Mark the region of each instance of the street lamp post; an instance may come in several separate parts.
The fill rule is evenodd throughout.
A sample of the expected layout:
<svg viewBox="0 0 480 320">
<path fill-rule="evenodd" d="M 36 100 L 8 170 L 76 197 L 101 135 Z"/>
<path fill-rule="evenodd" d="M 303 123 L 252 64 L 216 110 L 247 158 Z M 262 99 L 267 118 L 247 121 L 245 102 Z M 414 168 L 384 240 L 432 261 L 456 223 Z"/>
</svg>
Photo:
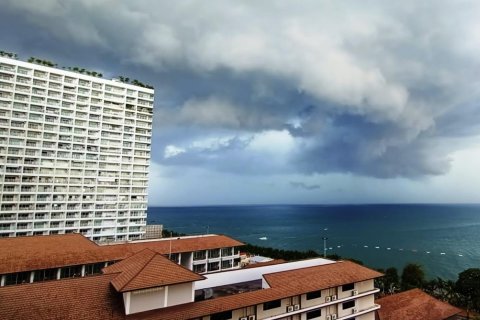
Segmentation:
<svg viewBox="0 0 480 320">
<path fill-rule="evenodd" d="M 324 246 L 324 252 L 323 257 L 326 258 L 326 250 L 327 252 L 326 241 L 329 239 L 326 237 L 322 237 L 323 242 Z"/>
</svg>

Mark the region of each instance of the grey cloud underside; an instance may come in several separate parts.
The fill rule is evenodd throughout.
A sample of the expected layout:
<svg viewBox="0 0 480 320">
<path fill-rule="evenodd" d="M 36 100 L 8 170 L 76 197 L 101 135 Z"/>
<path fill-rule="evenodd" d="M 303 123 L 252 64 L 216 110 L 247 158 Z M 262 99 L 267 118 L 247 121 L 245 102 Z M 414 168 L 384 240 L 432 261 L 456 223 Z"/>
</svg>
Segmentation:
<svg viewBox="0 0 480 320">
<path fill-rule="evenodd" d="M 299 172 L 306 173 L 346 172 L 384 178 L 402 176 L 412 178 L 448 172 L 450 155 L 480 133 L 479 83 L 478 79 L 480 26 L 474 14 L 479 8 L 478 2 L 406 1 L 399 4 L 380 1 L 358 2 L 329 2 L 305 1 L 301 4 L 284 2 L 273 3 L 213 1 L 209 2 L 185 1 L 180 4 L 166 1 L 42 1 L 42 6 L 30 1 L 4 1 L 0 15 L 1 36 L 4 41 L 28 56 L 34 52 L 50 56 L 59 56 L 64 62 L 95 66 L 105 73 L 132 75 L 155 86 L 157 94 L 154 131 L 154 160 L 166 165 L 211 167 L 217 170 L 247 173 Z M 285 162 L 271 164 L 271 157 L 248 149 L 255 135 L 267 130 L 288 130 L 297 145 L 288 155 Z M 196 140 L 215 136 L 228 137 L 216 148 L 191 147 Z M 186 152 L 165 159 L 163 150 L 170 145 L 188 147 Z"/>
<path fill-rule="evenodd" d="M 320 189 L 321 187 L 320 185 L 314 184 L 307 184 L 303 182 L 291 181 L 290 184 L 293 188 L 303 189 L 311 191 L 312 190 Z"/>
</svg>

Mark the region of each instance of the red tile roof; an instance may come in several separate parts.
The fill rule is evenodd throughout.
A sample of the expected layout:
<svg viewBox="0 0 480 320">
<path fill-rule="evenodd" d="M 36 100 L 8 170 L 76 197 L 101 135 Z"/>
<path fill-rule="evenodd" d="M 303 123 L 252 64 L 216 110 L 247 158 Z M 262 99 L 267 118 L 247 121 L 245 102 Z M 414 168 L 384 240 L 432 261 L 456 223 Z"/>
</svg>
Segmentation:
<svg viewBox="0 0 480 320">
<path fill-rule="evenodd" d="M 155 252 L 148 249 L 144 249 L 128 258 L 108 267 L 103 269 L 103 273 L 108 274 L 117 273 L 117 276 L 112 280 L 112 284 L 117 291 L 124 292 L 149 288 L 195 281 L 205 279 L 205 278 L 175 263 Z"/>
<path fill-rule="evenodd" d="M 119 274 L 107 274 L 99 276 L 71 279 L 4 287 L 0 288 L 0 309 L 1 315 L 4 319 L 27 320 L 36 318 L 47 319 L 103 319 L 150 320 L 159 319 L 180 320 L 196 318 L 213 313 L 237 309 L 291 296 L 352 282 L 364 281 L 382 275 L 377 272 L 355 264 L 351 262 L 338 262 L 338 263 L 281 272 L 267 275 L 271 288 L 227 296 L 205 301 L 189 303 L 125 316 L 123 314 L 124 307 L 119 300 L 121 295 L 115 292 L 110 283 Z M 309 286 L 293 285 L 298 281 L 303 284 L 309 283 Z M 281 282 L 287 279 L 292 286 Z"/>
<path fill-rule="evenodd" d="M 51 320 L 72 320 L 76 319 L 89 320 L 95 320 L 99 319 L 110 320 L 124 319 L 123 298 L 111 287 L 110 282 L 116 275 L 102 275 L 97 276 L 59 280 L 12 286 L 0 287 L 0 319 L 5 320 L 29 320 L 34 319 Z"/>
<path fill-rule="evenodd" d="M 65 235 L 58 235 L 6 238 L 0 239 L 0 274 L 37 270 L 73 265 L 77 265 L 125 259 L 135 253 L 147 248 L 160 254 L 169 254 L 171 241 L 171 253 L 185 252 L 226 247 L 241 246 L 243 243 L 223 235 L 213 235 L 188 238 L 174 238 L 170 241 L 165 239 L 152 241 L 146 241 L 107 245 L 98 245 L 79 234 L 67 234 Z"/>
<path fill-rule="evenodd" d="M 27 237 L 5 238 L 0 239 L 0 274 L 51 268 L 69 265 L 92 263 L 100 261 L 104 261 L 104 255 L 99 249 L 98 245 L 79 234 L 67 234 L 65 235 L 56 235 Z"/>
<path fill-rule="evenodd" d="M 350 261 L 340 261 L 335 263 L 314 267 L 310 267 L 289 271 L 280 272 L 264 275 L 264 278 L 271 287 L 282 288 L 285 290 L 304 291 L 309 291 L 318 290 L 318 288 L 326 288 L 372 279 L 383 276 L 383 274 L 360 265 L 354 263 Z"/>
<path fill-rule="evenodd" d="M 171 252 L 174 253 L 189 252 L 227 247 L 242 246 L 244 245 L 244 243 L 223 235 L 207 235 L 205 236 L 178 238 L 165 238 L 159 241 L 145 241 L 133 242 L 122 244 L 113 244 L 109 247 L 117 247 L 135 252 L 137 252 L 143 249 L 147 248 L 162 254 L 169 254 L 171 245 Z"/>
<path fill-rule="evenodd" d="M 413 289 L 411 290 L 377 299 L 376 303 L 382 307 L 377 311 L 378 319 L 381 320 L 403 320 L 407 319 L 412 320 L 443 320 L 458 314 L 463 311 L 445 302 L 438 300 L 418 289 Z"/>
</svg>

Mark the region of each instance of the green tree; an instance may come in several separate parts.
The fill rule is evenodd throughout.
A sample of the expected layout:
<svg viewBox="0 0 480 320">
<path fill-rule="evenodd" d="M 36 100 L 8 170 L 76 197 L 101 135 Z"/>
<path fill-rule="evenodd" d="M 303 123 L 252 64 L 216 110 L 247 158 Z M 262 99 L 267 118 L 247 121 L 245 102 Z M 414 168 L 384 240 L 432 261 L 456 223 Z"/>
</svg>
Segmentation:
<svg viewBox="0 0 480 320">
<path fill-rule="evenodd" d="M 459 294 L 463 296 L 464 306 L 468 309 L 472 309 L 480 313 L 480 268 L 471 268 L 464 271 L 459 274 L 458 279 L 456 283 L 456 289 Z"/>
<path fill-rule="evenodd" d="M 392 294 L 397 290 L 399 290 L 400 286 L 400 284 L 398 272 L 396 268 L 392 267 L 389 267 L 391 268 L 386 269 L 384 278 L 385 290 L 387 293 Z"/>
<path fill-rule="evenodd" d="M 407 290 L 415 288 L 420 288 L 424 286 L 425 280 L 425 274 L 421 266 L 417 264 L 411 263 L 405 266 L 402 273 L 401 278 L 401 286 L 402 290 Z"/>
<path fill-rule="evenodd" d="M 443 301 L 446 301 L 452 304 L 458 304 L 458 301 L 460 301 L 458 293 L 456 291 L 456 286 L 454 281 L 450 280 L 445 280 L 439 277 L 437 278 L 426 282 L 423 288 L 425 292 Z"/>
</svg>

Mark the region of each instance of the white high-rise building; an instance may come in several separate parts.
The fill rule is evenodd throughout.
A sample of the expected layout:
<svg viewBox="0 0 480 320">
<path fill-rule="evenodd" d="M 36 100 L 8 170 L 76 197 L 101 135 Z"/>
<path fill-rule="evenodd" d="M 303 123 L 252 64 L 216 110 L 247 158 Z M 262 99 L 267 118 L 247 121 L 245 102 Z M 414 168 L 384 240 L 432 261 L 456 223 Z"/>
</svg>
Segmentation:
<svg viewBox="0 0 480 320">
<path fill-rule="evenodd" d="M 141 239 L 144 235 L 146 222 L 148 175 L 150 157 L 154 90 L 120 82 L 6 58 L 0 58 L 0 237 L 47 234 L 80 233 L 96 241 Z"/>
</svg>

